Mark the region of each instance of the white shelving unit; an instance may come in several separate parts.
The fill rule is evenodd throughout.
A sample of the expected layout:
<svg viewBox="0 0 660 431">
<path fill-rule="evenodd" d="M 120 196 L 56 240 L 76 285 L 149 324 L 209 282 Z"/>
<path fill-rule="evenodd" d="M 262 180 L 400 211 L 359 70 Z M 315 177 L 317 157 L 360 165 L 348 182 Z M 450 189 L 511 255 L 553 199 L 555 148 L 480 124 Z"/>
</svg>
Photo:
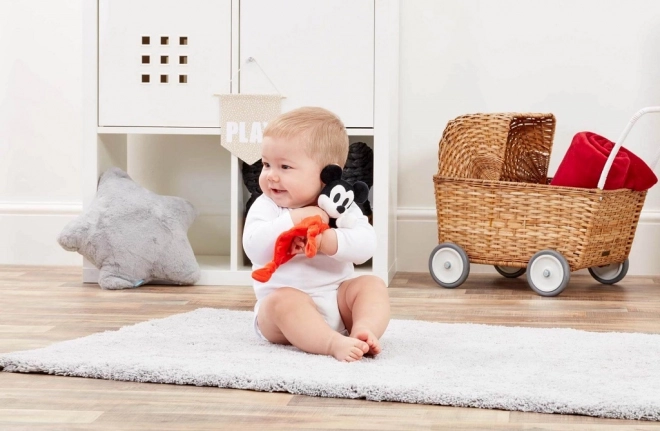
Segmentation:
<svg viewBox="0 0 660 431">
<path fill-rule="evenodd" d="M 83 204 L 86 209 L 95 195 L 98 178 L 108 168 L 115 165 L 127 171 L 130 135 L 220 135 L 220 108 L 215 93 L 273 93 L 277 92 L 260 69 L 244 60 L 254 56 L 284 97 L 282 111 L 306 105 L 323 106 L 338 114 L 345 123 L 352 142 L 366 141 L 374 150 L 374 182 L 372 192 L 373 223 L 380 244 L 370 264 L 362 267 L 358 271 L 378 275 L 389 283 L 396 268 L 396 180 L 397 164 L 399 4 L 396 0 L 177 0 L 96 0 L 84 3 L 84 153 Z M 249 195 L 243 185 L 240 159 L 230 154 L 229 242 L 227 255 L 197 255 L 202 274 L 199 285 L 251 285 L 251 268 L 245 260 L 241 242 L 244 205 Z M 90 262 L 84 261 L 84 282 L 97 282 L 98 272 Z M 180 157 L 186 157 L 185 139 L 181 140 Z"/>
</svg>

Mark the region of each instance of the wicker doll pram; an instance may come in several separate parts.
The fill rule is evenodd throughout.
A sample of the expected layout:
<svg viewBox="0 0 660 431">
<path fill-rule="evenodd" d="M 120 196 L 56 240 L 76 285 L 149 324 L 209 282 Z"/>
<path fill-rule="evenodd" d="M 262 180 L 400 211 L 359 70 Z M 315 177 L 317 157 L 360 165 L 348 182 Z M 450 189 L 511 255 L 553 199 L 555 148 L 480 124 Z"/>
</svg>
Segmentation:
<svg viewBox="0 0 660 431">
<path fill-rule="evenodd" d="M 478 114 L 461 116 L 449 122 L 440 141 L 438 174 L 434 176 L 439 245 L 432 252 L 429 261 L 430 272 L 437 283 L 446 288 L 455 288 L 467 279 L 470 263 L 494 265 L 499 273 L 510 278 L 517 277 L 526 272 L 530 287 L 542 296 L 555 296 L 566 288 L 572 271 L 585 268 L 601 283 L 612 284 L 622 280 L 628 269 L 628 258 L 647 191 L 635 191 L 627 189 L 602 190 L 615 155 L 633 124 L 642 115 L 648 112 L 660 112 L 659 107 L 643 109 L 635 115 L 612 151 L 596 189 L 551 186 L 547 174 L 555 126 L 555 117 L 551 114 Z"/>
</svg>

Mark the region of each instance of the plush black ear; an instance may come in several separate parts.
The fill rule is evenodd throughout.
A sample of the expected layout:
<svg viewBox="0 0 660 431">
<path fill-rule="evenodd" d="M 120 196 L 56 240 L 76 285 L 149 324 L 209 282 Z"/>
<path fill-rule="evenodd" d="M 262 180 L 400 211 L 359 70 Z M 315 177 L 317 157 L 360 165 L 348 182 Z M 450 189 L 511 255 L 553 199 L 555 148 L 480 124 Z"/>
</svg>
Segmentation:
<svg viewBox="0 0 660 431">
<path fill-rule="evenodd" d="M 341 179 L 342 172 L 342 168 L 337 165 L 327 165 L 322 169 L 321 174 L 321 180 L 324 184 L 328 184 L 334 181 Z"/>
<path fill-rule="evenodd" d="M 357 181 L 351 186 L 353 187 L 354 195 L 355 196 L 354 201 L 361 204 L 365 202 L 368 198 L 369 188 L 367 184 L 361 181 Z"/>
</svg>

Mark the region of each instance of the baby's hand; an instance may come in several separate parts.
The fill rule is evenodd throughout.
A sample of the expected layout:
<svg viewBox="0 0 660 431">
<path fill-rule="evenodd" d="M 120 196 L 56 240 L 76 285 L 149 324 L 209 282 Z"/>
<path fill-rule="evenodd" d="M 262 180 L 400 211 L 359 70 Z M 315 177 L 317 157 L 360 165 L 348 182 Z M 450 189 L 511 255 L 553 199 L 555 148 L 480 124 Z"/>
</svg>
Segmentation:
<svg viewBox="0 0 660 431">
<path fill-rule="evenodd" d="M 307 207 L 299 208 L 291 210 L 291 214 L 292 220 L 294 224 L 299 224 L 303 219 L 317 215 L 321 217 L 322 221 L 325 223 L 329 223 L 329 217 L 327 213 L 318 206 L 309 206 Z"/>
<path fill-rule="evenodd" d="M 305 248 L 306 241 L 304 237 L 298 236 L 300 237 L 294 237 L 291 243 L 290 248 L 288 254 L 293 255 L 299 254 L 304 252 Z"/>
</svg>

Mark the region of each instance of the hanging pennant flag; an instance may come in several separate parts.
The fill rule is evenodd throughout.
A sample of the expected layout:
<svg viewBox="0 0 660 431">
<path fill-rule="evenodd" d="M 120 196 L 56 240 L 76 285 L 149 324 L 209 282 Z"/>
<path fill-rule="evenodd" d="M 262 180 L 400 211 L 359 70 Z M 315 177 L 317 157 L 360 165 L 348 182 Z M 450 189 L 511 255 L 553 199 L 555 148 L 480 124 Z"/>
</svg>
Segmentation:
<svg viewBox="0 0 660 431">
<path fill-rule="evenodd" d="M 263 138 L 263 131 L 270 120 L 281 113 L 281 102 L 282 96 L 278 94 L 219 94 L 220 104 L 221 145 L 227 149 L 233 154 L 248 164 L 253 164 L 261 158 L 261 146 Z"/>
</svg>

